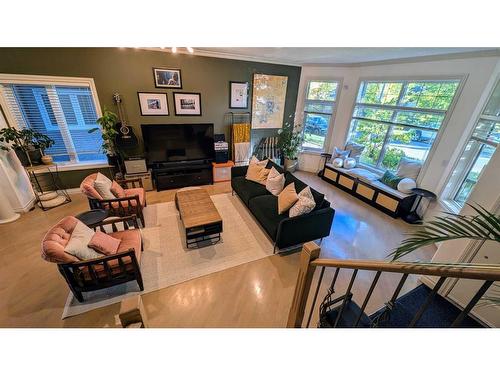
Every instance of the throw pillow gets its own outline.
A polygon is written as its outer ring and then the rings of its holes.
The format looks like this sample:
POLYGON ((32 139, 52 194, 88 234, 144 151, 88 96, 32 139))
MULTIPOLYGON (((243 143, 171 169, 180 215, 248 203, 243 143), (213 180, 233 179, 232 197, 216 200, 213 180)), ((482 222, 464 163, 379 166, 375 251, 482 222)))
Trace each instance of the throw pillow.
POLYGON ((117 198, 122 198, 126 196, 125 191, 117 182, 113 180, 112 183, 112 184, 110 189, 113 195, 117 198))
POLYGON ((252 157, 250 160, 249 165, 256 164, 260 166, 265 167, 267 164, 269 160, 267 159, 260 161, 257 157, 253 156, 252 157))
POLYGON ((298 196, 295 189, 295 184, 293 183, 288 184, 278 196, 278 214, 281 214, 285 212, 297 202, 298 198, 298 196))
POLYGON ((393 189, 397 189, 397 187, 402 178, 396 175, 389 171, 386 171, 383 176, 379 179, 379 181, 393 189))
POLYGON ((397 188, 397 190, 404 193, 409 194, 413 193, 411 189, 416 188, 416 184, 415 180, 408 178, 404 178, 398 183, 397 188))
POLYGON ((416 180, 421 169, 422 165, 421 161, 411 159, 403 157, 400 161, 398 167, 396 174, 402 178, 410 178, 416 180))
POLYGON ((350 150, 342 150, 336 147, 334 149, 334 153, 332 157, 335 158, 339 158, 344 159, 348 157, 349 157, 350 150))
POLYGON ((315 208, 316 204, 313 195, 308 185, 306 188, 301 191, 298 195, 298 201, 290 208, 289 213, 289 217, 293 217, 305 214, 311 212, 315 208))
POLYGON ((352 157, 349 157, 345 159, 343 163, 343 167, 346 169, 351 169, 355 167, 356 165, 356 159, 352 157))
POLYGON ((96 251, 105 255, 112 255, 117 253, 121 240, 113 237, 101 231, 96 231, 88 244, 89 248, 96 250, 96 251))
POLYGON ((269 170, 267 169, 263 166, 256 163, 255 163, 248 165, 247 173, 245 178, 248 180, 261 184, 265 185, 266 184, 268 173, 269 175, 269 170))
POLYGON ((336 158, 332 160, 332 165, 337 168, 339 168, 343 167, 344 160, 341 158, 336 158))
POLYGON ((74 256, 81 260, 86 260, 98 258, 103 255, 88 247, 88 245, 91 241, 93 236, 94 236, 95 232, 79 220, 76 225, 71 234, 70 240, 68 242, 64 250, 65 252, 74 256))
POLYGON ((111 192, 112 182, 112 181, 103 174, 99 172, 94 182, 94 187, 95 189, 103 199, 116 199, 115 195, 111 192))
POLYGON ((346 151, 350 151, 349 153, 349 157, 355 159, 357 163, 358 161, 359 163, 359 158, 366 147, 357 143, 350 141, 346 143, 345 148, 346 151))
POLYGON ((272 167, 269 173, 266 183, 266 189, 274 195, 277 196, 282 191, 284 187, 285 179, 284 174, 280 174, 274 167, 272 167))

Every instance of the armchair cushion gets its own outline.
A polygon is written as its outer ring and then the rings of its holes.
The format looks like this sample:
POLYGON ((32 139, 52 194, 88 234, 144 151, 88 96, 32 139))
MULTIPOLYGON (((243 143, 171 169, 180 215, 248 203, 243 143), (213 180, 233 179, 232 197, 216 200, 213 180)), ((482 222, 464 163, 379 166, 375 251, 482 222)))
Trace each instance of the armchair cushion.
POLYGON ((125 190, 124 190, 122 186, 115 181, 112 181, 111 189, 110 189, 113 195, 118 198, 122 198, 126 196, 125 190))
POLYGON ((75 217, 69 216, 59 221, 55 226, 50 229, 42 240, 41 253, 42 258, 47 261, 57 263, 70 263, 78 261, 80 260, 76 257, 67 253, 64 250, 78 221, 75 217))
POLYGON ((81 192, 89 198, 95 199, 102 200, 103 198, 97 191, 94 187, 94 182, 96 178, 97 174, 98 173, 93 173, 85 178, 82 182, 80 186, 80 188, 81 192))
MULTIPOLYGON (((144 207, 145 203, 145 190, 142 188, 133 188, 129 189, 126 189, 124 190, 125 194, 125 196, 131 196, 138 195, 140 205, 144 207)), ((132 203, 133 207, 136 204, 134 200, 132 203)))
POLYGON ((88 246, 96 251, 105 255, 111 255, 115 254, 118 250, 121 240, 113 237, 101 231, 98 231, 93 234, 91 241, 88 244, 88 246))

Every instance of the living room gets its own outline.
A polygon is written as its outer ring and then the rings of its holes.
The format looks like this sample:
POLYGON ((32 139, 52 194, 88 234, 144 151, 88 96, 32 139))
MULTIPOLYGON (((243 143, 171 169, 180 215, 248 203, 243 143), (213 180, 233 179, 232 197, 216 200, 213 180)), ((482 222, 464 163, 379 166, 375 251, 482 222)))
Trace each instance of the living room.
MULTIPOLYGON (((192 328, 205 340, 204 327, 241 341, 220 328, 308 328, 379 328, 383 335, 407 331, 381 328, 435 328, 437 340, 446 328, 496 328, 500 326, 498 287, 500 281, 499 230, 500 155, 497 151, 500 127, 500 50, 492 40, 468 44, 448 41, 446 48, 427 41, 402 46, 352 43, 345 46, 300 47, 296 43, 261 43, 267 47, 226 47, 227 41, 167 39, 157 43, 120 36, 104 44, 82 39, 80 43, 32 42, 22 33, 18 42, 5 39, 0 49, 0 253, 2 287, 0 291, 0 328, 145 328, 145 332, 161 328, 192 328)), ((286 342, 283 331, 268 330, 272 342, 286 342)), ((319 343, 317 333, 310 333, 311 346, 319 343)))

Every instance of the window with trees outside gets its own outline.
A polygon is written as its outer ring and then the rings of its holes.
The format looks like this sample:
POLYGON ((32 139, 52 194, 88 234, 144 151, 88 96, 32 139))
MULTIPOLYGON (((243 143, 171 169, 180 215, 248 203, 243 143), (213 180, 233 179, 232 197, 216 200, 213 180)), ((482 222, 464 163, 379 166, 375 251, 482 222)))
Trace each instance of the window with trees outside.
POLYGON ((90 133, 90 129, 99 127, 96 123, 98 117, 95 100, 92 94, 92 88, 87 85, 76 82, 63 83, 59 82, 49 82, 42 84, 28 84, 13 82, 1 82, 0 89, 9 111, 19 128, 30 128, 46 135, 53 139, 55 144, 44 152, 52 156, 54 161, 71 164, 86 163, 102 163, 107 161, 106 157, 102 150, 102 140, 100 130, 90 133))
POLYGON ((424 161, 429 152, 456 93, 461 80, 438 80, 394 81, 363 81, 360 85, 352 117, 349 136, 349 140, 366 146, 360 158, 361 163, 383 170, 396 170, 401 157, 424 161))
POLYGON ((338 82, 332 81, 310 81, 307 87, 305 104, 304 109, 304 129, 303 127, 304 136, 303 149, 312 150, 323 151, 325 146, 325 142, 328 132, 331 119, 333 115, 335 106, 338 89, 338 82))
POLYGON ((444 194, 450 200, 461 206, 465 203, 479 179, 481 173, 492 157, 500 142, 500 81, 497 83, 484 108, 453 172, 444 194))

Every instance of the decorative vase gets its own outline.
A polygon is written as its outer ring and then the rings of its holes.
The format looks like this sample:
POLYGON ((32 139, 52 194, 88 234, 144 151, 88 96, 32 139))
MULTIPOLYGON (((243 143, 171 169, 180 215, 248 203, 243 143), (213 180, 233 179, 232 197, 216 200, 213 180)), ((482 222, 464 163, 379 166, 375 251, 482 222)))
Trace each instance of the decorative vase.
POLYGON ((46 165, 52 164, 53 163, 53 159, 52 156, 48 155, 43 155, 41 159, 42 163, 46 165))
POLYGON ((42 164, 42 154, 40 149, 35 149, 31 150, 28 150, 28 155, 31 161, 31 164, 34 165, 38 165, 42 164))
POLYGON ((291 173, 295 171, 298 163, 298 159, 290 159, 284 158, 284 169, 289 172, 291 172, 291 173))

